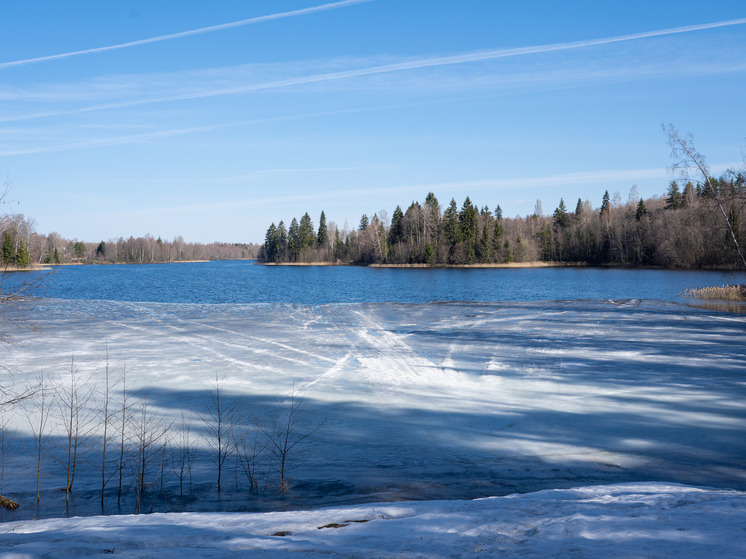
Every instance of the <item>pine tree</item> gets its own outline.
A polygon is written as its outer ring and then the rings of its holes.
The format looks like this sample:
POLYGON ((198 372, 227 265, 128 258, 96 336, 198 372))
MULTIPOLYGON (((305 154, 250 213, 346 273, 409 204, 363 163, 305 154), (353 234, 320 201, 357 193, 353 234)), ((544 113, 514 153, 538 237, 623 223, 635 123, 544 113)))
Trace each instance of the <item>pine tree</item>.
POLYGON ((288 232, 283 220, 281 220, 277 227, 278 251, 277 255, 278 261, 282 261, 287 258, 288 248, 288 232))
POLYGON ((509 241, 506 238, 504 245, 504 259, 506 263, 511 263, 514 259, 512 251, 510 245, 509 241))
POLYGON ((603 197, 601 206, 600 213, 601 216, 608 215, 610 212, 610 199, 608 190, 606 190, 603 197))
POLYGON ((495 210, 495 219, 499 221, 500 219, 501 221, 503 217, 502 210, 499 204, 498 204, 495 210))
POLYGON ((300 227, 296 218, 293 218, 289 229, 288 236, 288 246, 290 254, 293 259, 297 259, 298 256, 302 250, 301 246, 301 242, 300 227))
POLYGON ((682 197, 679 188, 678 183, 674 180, 670 182, 667 192, 666 204, 665 209, 679 210, 682 206, 682 197))
POLYGON ((470 259, 473 259, 473 251, 477 233, 477 211, 471 202, 469 197, 467 196, 463 204, 458 217, 460 228, 460 240, 466 241, 467 247, 467 253, 470 259))
POLYGON ((445 211, 443 216, 444 222, 444 226, 443 233, 447 242, 452 246, 456 244, 460 239, 459 219, 457 205, 455 199, 452 199, 449 206, 445 211))
POLYGON ((553 217, 553 221, 555 225, 564 228, 569 224, 569 220, 566 207, 563 198, 561 198, 560 204, 555 210, 553 217))
POLYGON ((325 249, 328 245, 329 240, 328 237, 328 233, 326 219, 323 209, 320 216, 319 227, 317 237, 317 243, 320 248, 325 249))
POLYGON ((360 231, 364 231, 368 226, 369 224, 369 220, 367 215, 363 214, 360 221, 359 228, 360 231))
POLYGON ((398 204, 393 213, 388 238, 389 236, 389 244, 392 246, 401 241, 403 237, 403 230, 402 221, 404 217, 401 207, 398 204))
POLYGON ((2 259, 3 263, 8 265, 13 264, 14 260, 14 255, 13 238, 10 232, 6 231, 4 235, 2 247, 2 259))
POLYGON ((429 265, 433 265, 435 261, 433 247, 432 249, 432 245, 428 244, 425 248, 424 256, 425 262, 429 265))
POLYGON ((637 206, 635 217, 637 221, 640 221, 642 218, 647 212, 644 202, 641 198, 640 201, 638 205, 637 206))
POLYGON ((308 213, 306 212, 301 219, 300 224, 300 249, 303 253, 309 247, 314 245, 316 240, 316 236, 314 233, 313 223, 308 213))
POLYGON ((484 263, 492 261, 492 245, 490 241, 489 230, 485 223, 485 225, 483 228, 482 234, 479 245, 479 254, 478 254, 480 262, 484 263))
POLYGON ((276 260, 278 244, 277 241, 277 229, 273 221, 265 234, 264 252, 265 256, 267 262, 275 262, 276 260))
POLYGON ((20 240, 18 249, 16 255, 15 261, 17 266, 24 268, 29 266, 29 253, 27 248, 22 240, 20 240))
MULTIPOLYGON (((97 247, 96 252, 96 257, 105 257, 106 247, 106 243, 102 240, 97 247)), ((158 240, 161 244, 162 242, 160 238, 160 236, 158 240)))

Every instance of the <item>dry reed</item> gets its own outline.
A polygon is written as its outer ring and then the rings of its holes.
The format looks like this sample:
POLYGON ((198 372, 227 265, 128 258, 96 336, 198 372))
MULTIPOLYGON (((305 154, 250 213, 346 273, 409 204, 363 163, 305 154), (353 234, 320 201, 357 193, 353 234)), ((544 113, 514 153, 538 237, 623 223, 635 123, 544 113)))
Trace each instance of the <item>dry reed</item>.
POLYGON ((740 285, 728 285, 708 287, 690 289, 685 291, 686 296, 706 300, 746 301, 746 284, 740 285))
POLYGON ((16 509, 20 506, 19 505, 18 503, 12 500, 2 496, 0 496, 0 505, 7 509, 7 510, 11 510, 11 511, 16 509))

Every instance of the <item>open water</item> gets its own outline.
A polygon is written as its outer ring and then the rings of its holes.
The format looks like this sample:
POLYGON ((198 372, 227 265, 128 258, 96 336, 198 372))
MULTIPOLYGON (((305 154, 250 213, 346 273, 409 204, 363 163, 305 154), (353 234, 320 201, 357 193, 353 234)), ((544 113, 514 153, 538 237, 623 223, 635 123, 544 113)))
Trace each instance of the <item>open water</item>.
MULTIPOLYGON (((216 261, 210 262, 167 264, 72 266, 57 267, 34 296, 68 299, 140 302, 222 304, 237 303, 285 303, 307 305, 338 303, 375 303, 379 302, 422 303, 441 301, 518 302, 558 300, 594 300, 647 299, 682 302, 686 299, 684 292, 690 288, 746 282, 746 274, 711 271, 593 268, 502 268, 480 269, 331 267, 327 266, 261 266, 249 261, 216 261)), ((19 274, 13 279, 20 280, 26 274, 19 274)))

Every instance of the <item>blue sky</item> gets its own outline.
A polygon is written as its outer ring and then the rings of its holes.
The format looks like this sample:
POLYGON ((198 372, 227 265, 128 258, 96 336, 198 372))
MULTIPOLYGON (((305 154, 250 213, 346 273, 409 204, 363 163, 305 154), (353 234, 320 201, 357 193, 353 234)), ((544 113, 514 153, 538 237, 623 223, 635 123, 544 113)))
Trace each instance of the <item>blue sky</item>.
POLYGON ((716 173, 743 161, 746 132, 746 22, 707 28, 697 26, 746 18, 744 1, 702 2, 676 1, 532 2, 409 0, 349 1, 317 11, 323 0, 191 1, 0 2, 3 40, 0 49, 0 173, 12 182, 15 210, 36 218, 39 231, 89 241, 144 234, 195 241, 261 242, 269 223, 310 213, 315 223, 322 209, 336 224, 357 224, 361 215, 407 205, 433 191, 442 204, 468 196, 481 207, 501 205, 506 216, 529 214, 539 198, 547 214, 564 198, 571 209, 580 196, 598 206, 605 189, 626 199, 633 184, 643 197, 664 194, 671 162, 661 124, 670 123, 695 136, 696 145, 716 173), (304 12, 116 49, 53 57, 300 10, 304 12), (693 25, 687 32, 637 35, 693 25), (628 40, 600 43, 596 40, 632 35, 628 40))

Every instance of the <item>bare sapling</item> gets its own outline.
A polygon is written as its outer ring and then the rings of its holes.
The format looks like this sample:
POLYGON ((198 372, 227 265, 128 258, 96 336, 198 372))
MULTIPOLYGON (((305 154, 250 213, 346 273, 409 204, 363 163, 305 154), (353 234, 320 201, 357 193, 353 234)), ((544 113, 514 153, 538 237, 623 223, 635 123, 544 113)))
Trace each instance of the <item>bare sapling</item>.
POLYGON ((307 460, 310 449, 308 445, 308 439, 322 428, 326 419, 312 425, 303 417, 304 405, 304 397, 293 387, 290 393, 284 401, 277 400, 278 415, 275 421, 269 426, 260 423, 260 429, 264 432, 267 442, 267 448, 273 460, 273 466, 280 478, 280 491, 284 493, 290 489, 290 482, 289 473, 303 464, 307 460))
POLYGON ((219 378, 216 372, 215 382, 211 385, 210 396, 207 406, 207 413, 199 415, 206 428, 205 441, 213 456, 217 472, 217 489, 220 493, 222 486, 222 471, 226 460, 234 450, 233 433, 238 418, 237 409, 238 401, 234 399, 227 399, 224 393, 224 379, 219 378))
POLYGON ((109 448, 109 444, 113 434, 112 423, 114 421, 116 412, 112 410, 112 394, 117 382, 112 380, 112 376, 117 366, 112 362, 108 344, 106 344, 103 356, 99 356, 100 366, 103 370, 103 380, 100 392, 100 402, 98 410, 98 418, 99 428, 103 428, 101 441, 102 445, 102 453, 100 470, 101 472, 101 507, 104 508, 105 490, 108 483, 116 473, 116 468, 112 468, 112 471, 107 472, 107 452, 109 448))
POLYGON ((65 469, 66 475, 66 485, 63 489, 66 493, 66 503, 68 502, 73 485, 77 468, 84 451, 84 446, 90 433, 89 429, 92 419, 89 406, 95 391, 95 386, 87 384, 91 377, 82 378, 72 355, 69 374, 60 379, 57 392, 58 406, 66 440, 64 449, 66 456, 60 459, 65 469))
POLYGON ((119 457, 117 470, 118 474, 118 487, 117 504, 121 504, 121 499, 123 483, 124 466, 126 443, 128 433, 127 429, 130 407, 131 391, 127 381, 127 368, 125 359, 119 381, 122 385, 121 406, 119 410, 119 457))
POLYGON ((132 438, 135 454, 136 486, 136 514, 140 514, 142 501, 146 486, 146 481, 154 463, 158 464, 162 459, 162 454, 165 450, 166 436, 172 425, 163 415, 155 411, 149 401, 141 396, 133 413, 132 438))
POLYGON ((264 461, 268 440, 264 433, 260 428, 257 420, 247 416, 238 420, 234 435, 234 446, 238 462, 248 482, 251 491, 259 491, 259 482, 258 473, 264 461))
POLYGON ((23 402, 24 413, 30 428, 36 461, 36 491, 37 501, 40 501, 40 483, 43 459, 46 453, 44 441, 47 434, 47 425, 49 417, 50 407, 50 391, 49 382, 42 371, 38 376, 33 391, 34 397, 23 402))
POLYGON ((171 462, 173 471, 179 482, 179 488, 180 496, 184 495, 184 483, 188 478, 190 492, 192 487, 192 467, 195 457, 192 446, 191 435, 191 429, 192 419, 191 414, 186 418, 182 410, 181 428, 178 437, 178 444, 172 446, 171 451, 171 462))

